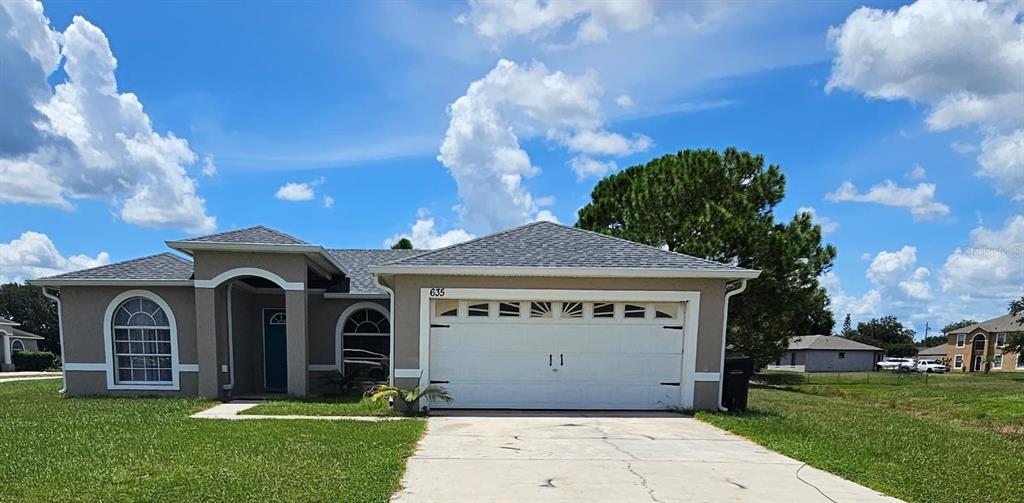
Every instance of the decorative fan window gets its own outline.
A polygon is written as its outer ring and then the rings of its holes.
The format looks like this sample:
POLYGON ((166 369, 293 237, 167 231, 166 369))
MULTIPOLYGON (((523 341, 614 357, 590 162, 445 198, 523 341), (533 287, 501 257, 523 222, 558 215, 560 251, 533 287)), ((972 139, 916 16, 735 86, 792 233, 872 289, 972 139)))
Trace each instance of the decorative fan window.
POLYGON ((549 319, 553 317, 551 302, 531 302, 530 313, 530 318, 545 318, 549 319))
POLYGON ((562 305, 561 318, 583 318, 583 304, 580 302, 563 302, 562 305))
POLYGON ((498 313, 500 317, 520 317, 520 303, 516 302, 500 302, 498 307, 499 309, 498 313))
POLYGON ((24 343, 20 340, 14 339, 11 344, 11 352, 12 354, 24 351, 24 343))
POLYGON ((626 304, 624 306, 624 314, 623 314, 625 318, 645 318, 646 308, 644 305, 626 304))
POLYGON ((435 312, 437 317, 454 317, 458 315, 458 306, 459 304, 457 300, 435 300, 435 312))
POLYGON ((655 318, 662 318, 673 319, 677 317, 678 315, 679 304, 675 303, 655 303, 654 308, 655 318))
POLYGON ((593 310, 593 318, 614 318, 614 303, 595 303, 593 310))
POLYGON ((352 312, 343 324, 342 332, 343 362, 346 374, 357 375, 363 375, 376 379, 384 379, 389 373, 387 368, 390 352, 390 323, 387 315, 380 310, 372 308, 361 308, 352 312))
POLYGON ((133 297, 121 303, 115 311, 112 319, 113 337, 113 351, 116 381, 120 384, 171 384, 173 380, 171 345, 171 329, 169 320, 162 308, 156 302, 144 297, 133 297))
POLYGON ((286 325, 287 321, 287 317, 285 312, 278 312, 271 316, 270 320, 268 322, 269 325, 286 325))
POLYGON ((469 301, 467 308, 467 315, 470 317, 489 317, 489 302, 469 301))

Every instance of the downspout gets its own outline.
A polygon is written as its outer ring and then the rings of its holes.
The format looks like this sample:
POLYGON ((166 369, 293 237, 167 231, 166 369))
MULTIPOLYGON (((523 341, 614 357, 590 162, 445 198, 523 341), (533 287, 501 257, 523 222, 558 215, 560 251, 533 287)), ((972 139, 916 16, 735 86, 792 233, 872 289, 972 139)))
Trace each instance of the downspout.
POLYGON ((727 412, 730 410, 721 404, 725 375, 724 364, 726 344, 727 330, 729 307, 729 302, 731 297, 740 293, 744 292, 747 286, 747 279, 741 279, 739 287, 731 291, 726 292, 724 300, 723 327, 720 361, 721 367, 717 399, 719 412, 727 412))
MULTIPOLYGON (((395 295, 393 289, 383 284, 380 280, 378 274, 374 273, 372 276, 374 283, 377 287, 387 292, 389 297, 389 385, 394 386, 395 374, 394 357, 395 359, 395 346, 394 329, 395 325, 394 321, 395 313, 395 295)), ((342 361, 344 357, 342 354, 342 361)))
POLYGON ((58 313, 58 322, 59 340, 61 348, 62 386, 58 393, 65 394, 67 385, 65 365, 66 359, 64 353, 66 349, 64 342, 64 324, 62 318, 62 309, 60 297, 50 293, 45 286, 41 287, 43 295, 47 298, 56 302, 58 313))

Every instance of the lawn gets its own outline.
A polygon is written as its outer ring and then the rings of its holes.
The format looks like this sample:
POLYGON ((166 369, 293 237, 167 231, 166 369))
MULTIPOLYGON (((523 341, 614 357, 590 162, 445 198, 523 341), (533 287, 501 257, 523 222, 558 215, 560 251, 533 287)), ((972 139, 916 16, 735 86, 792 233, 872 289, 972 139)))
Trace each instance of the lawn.
POLYGON ((773 381, 788 380, 784 386, 752 388, 748 414, 698 413, 699 418, 749 438, 765 446, 890 495, 912 502, 1019 501, 1024 487, 1024 439, 1019 430, 1024 412, 1024 376, 1007 374, 984 376, 929 376, 927 385, 920 377, 871 376, 873 383, 861 382, 866 376, 831 375, 835 380, 827 384, 825 376, 812 376, 808 384, 798 377, 768 378, 773 381))
POLYGON ((63 398, 58 394, 59 380, 11 382, 0 385, 0 501, 123 501, 188 500, 221 501, 256 500, 285 501, 386 501, 397 488, 406 463, 426 425, 419 419, 371 423, 348 421, 225 421, 192 419, 187 416, 213 404, 199 399, 157 399, 63 398))
POLYGON ((291 399, 266 401, 254 407, 240 413, 246 415, 294 415, 317 416, 396 416, 401 414, 397 412, 386 402, 371 401, 367 397, 355 397, 333 397, 304 400, 291 399))

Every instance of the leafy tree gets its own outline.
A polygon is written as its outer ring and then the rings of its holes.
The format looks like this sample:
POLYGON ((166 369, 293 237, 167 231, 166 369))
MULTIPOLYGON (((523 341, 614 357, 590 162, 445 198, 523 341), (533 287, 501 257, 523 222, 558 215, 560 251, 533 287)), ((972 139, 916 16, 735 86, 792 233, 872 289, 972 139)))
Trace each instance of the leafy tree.
POLYGON ((891 357, 902 358, 912 357, 917 355, 919 351, 917 347, 912 343, 898 343, 896 344, 892 344, 885 347, 886 355, 891 357))
POLYGON ((942 334, 948 334, 948 332, 961 328, 976 324, 979 322, 972 320, 965 319, 956 322, 952 322, 946 325, 942 330, 942 334))
POLYGON ((947 343, 948 339, 946 335, 935 335, 926 337, 919 341, 918 346, 923 347, 933 347, 942 344, 947 343))
POLYGON ((834 322, 826 291, 818 284, 818 277, 829 270, 837 252, 834 247, 821 245, 821 228, 805 213, 796 214, 789 222, 777 222, 773 211, 785 195, 785 178, 778 166, 765 166, 764 157, 730 148, 721 153, 713 150, 687 150, 657 158, 643 165, 634 166, 601 180, 594 188, 591 202, 579 211, 578 227, 682 253, 762 271, 761 276, 749 283, 747 292, 732 299, 729 312, 728 342, 734 350, 754 357, 758 366, 773 361, 784 352, 789 336, 832 333, 834 322))
POLYGON ((391 249, 396 249, 411 250, 414 248, 412 242, 407 238, 403 237, 391 246, 391 249))
POLYGON ((888 351, 889 347, 898 344, 908 344, 913 345, 913 341, 914 331, 906 328, 894 317, 891 316, 873 319, 867 322, 861 322, 857 324, 857 334, 851 339, 867 344, 880 347, 888 351))
POLYGON ((848 312, 844 318, 842 329, 840 336, 848 338, 854 334, 851 323, 851 316, 848 312))
POLYGON ((45 297, 40 288, 18 283, 7 283, 0 286, 0 317, 7 318, 20 324, 17 328, 39 335, 45 338, 41 343, 42 348, 60 354, 59 333, 59 322, 55 303, 45 297))
MULTIPOLYGON (((1007 338, 1006 344, 1003 348, 1003 353, 1017 353, 1024 356, 1024 332, 1011 332, 1007 338)), ((1024 295, 1018 300, 1014 300, 1009 303, 1009 313, 1011 316, 1018 317, 1017 322, 1024 326, 1024 295)))

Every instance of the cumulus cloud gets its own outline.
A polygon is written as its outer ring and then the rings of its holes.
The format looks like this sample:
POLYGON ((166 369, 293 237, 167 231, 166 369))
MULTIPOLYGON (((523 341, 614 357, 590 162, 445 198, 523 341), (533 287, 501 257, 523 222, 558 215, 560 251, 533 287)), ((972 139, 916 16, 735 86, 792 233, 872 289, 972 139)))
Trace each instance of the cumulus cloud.
POLYGON ((873 186, 866 192, 860 193, 851 181, 845 182, 833 192, 825 195, 826 200, 836 202, 860 202, 881 204, 887 206, 908 208, 915 220, 926 220, 950 214, 950 208, 946 205, 935 200, 936 184, 926 183, 920 183, 914 188, 900 187, 890 180, 885 180, 883 183, 873 186))
POLYGON ((474 235, 460 229, 454 229, 442 233, 437 230, 434 218, 427 211, 420 209, 418 219, 411 229, 411 233, 405 234, 396 234, 392 238, 385 240, 385 245, 389 247, 403 238, 408 238, 416 249, 434 249, 441 248, 473 239, 474 235))
POLYGON ((624 94, 617 97, 615 101, 618 106, 624 108, 628 108, 633 107, 634 103, 632 99, 629 95, 624 94))
POLYGON ((837 319, 841 319, 846 314, 857 317, 867 317, 876 316, 882 304, 881 293, 876 289, 870 289, 865 294, 858 296, 847 293, 843 288, 839 276, 830 271, 819 279, 821 285, 828 291, 830 299, 830 306, 837 319))
POLYGON ((974 297, 995 300, 1002 302, 1020 296, 1024 287, 1024 215, 1018 214, 1008 219, 1000 230, 979 226, 970 232, 970 246, 965 248, 957 248, 946 260, 939 275, 939 282, 943 291, 955 294, 969 294, 974 297))
POLYGON ((203 165, 201 169, 201 173, 205 176, 211 177, 216 175, 218 171, 213 159, 212 155, 205 156, 203 161, 203 165))
POLYGON ((906 177, 915 180, 924 180, 927 176, 926 169, 919 165, 915 165, 911 171, 907 173, 906 177))
POLYGON ((323 205, 326 208, 333 208, 335 201, 333 197, 325 195, 322 199, 323 205))
POLYGON ((449 106, 450 122, 437 159, 447 168, 458 186, 460 223, 468 233, 484 233, 519 225, 536 219, 540 204, 523 182, 540 172, 520 143, 520 139, 543 134, 573 151, 612 155, 624 155, 650 146, 650 140, 638 134, 631 139, 604 130, 599 99, 603 91, 593 71, 573 76, 549 69, 539 62, 523 65, 503 59, 484 77, 470 84, 465 94, 449 106))
POLYGON ((601 161, 593 159, 585 155, 574 156, 569 162, 569 167, 576 173, 578 181, 589 177, 597 178, 617 169, 617 164, 613 161, 601 161))
POLYGON ((892 284, 904 276, 917 262, 916 247, 910 246, 905 246, 898 251, 894 252, 882 251, 877 254, 872 261, 867 271, 867 277, 876 284, 892 284))
POLYGON ((458 23, 470 25, 481 36, 497 41, 516 36, 526 36, 535 39, 557 34, 562 28, 575 26, 574 44, 587 44, 607 41, 610 31, 632 32, 645 27, 655 22, 655 3, 650 0, 628 0, 614 1, 592 0, 550 0, 542 2, 538 0, 470 0, 470 11, 455 18, 458 23))
POLYGON ((143 226, 179 228, 191 232, 209 232, 217 226, 215 218, 207 214, 205 200, 197 194, 197 183, 185 170, 199 160, 184 138, 156 132, 137 95, 119 91, 115 75, 117 65, 104 32, 78 15, 62 33, 52 29, 39 2, 0 2, 0 57, 4 62, 4 88, 0 98, 0 188, 0 203, 47 205, 69 210, 73 209, 72 199, 91 199, 105 201, 117 207, 122 221, 143 226), (66 80, 51 88, 47 80, 61 69, 66 80))
MULTIPOLYGON (((836 54, 826 90, 830 92, 837 89, 860 92, 869 97, 888 100, 908 100, 929 106, 925 121, 929 130, 942 131, 969 125, 978 125, 987 137, 981 146, 978 175, 994 179, 998 191, 1018 200, 1023 199, 1024 148, 1020 140, 1024 123, 1024 79, 1020 76, 1024 63, 1024 11, 1020 2, 977 2, 969 0, 923 1, 893 11, 862 7, 851 13, 842 25, 829 30, 829 42, 836 54)), ((967 149, 953 146, 963 154, 967 149)))
MULTIPOLYGON (((289 182, 279 187, 275 194, 275 198, 280 200, 296 202, 312 200, 316 198, 315 187, 323 184, 325 180, 322 176, 316 180, 308 182, 289 182)), ((330 201, 333 203, 333 199, 330 201)))
POLYGON ((50 238, 45 234, 27 230, 19 237, 7 243, 0 243, 0 283, 18 282, 62 273, 104 265, 111 261, 108 252, 100 252, 94 257, 79 254, 67 257, 60 253, 50 238))
POLYGON ((976 145, 970 143, 955 141, 950 144, 950 148, 959 154, 965 154, 977 152, 978 148, 976 145))
POLYGON ((823 234, 829 234, 835 232, 839 227, 839 223, 832 219, 831 218, 818 215, 816 209, 812 207, 800 207, 797 211, 798 214, 805 214, 809 215, 814 223, 820 226, 823 234))

